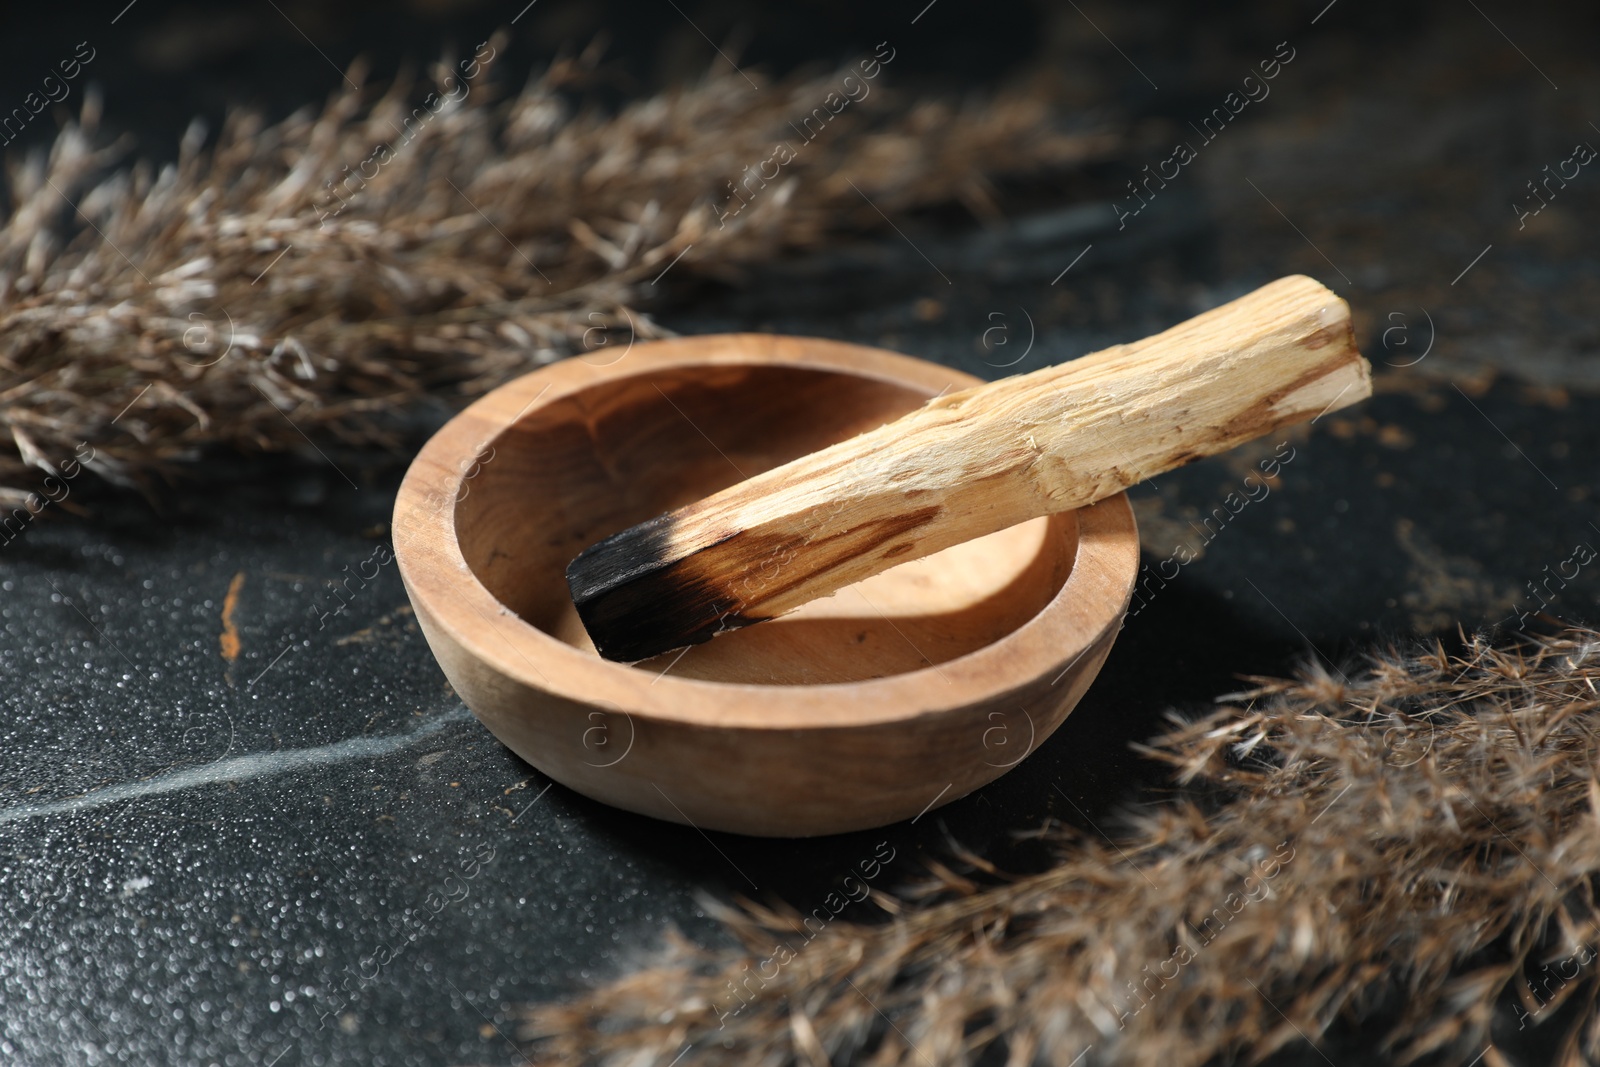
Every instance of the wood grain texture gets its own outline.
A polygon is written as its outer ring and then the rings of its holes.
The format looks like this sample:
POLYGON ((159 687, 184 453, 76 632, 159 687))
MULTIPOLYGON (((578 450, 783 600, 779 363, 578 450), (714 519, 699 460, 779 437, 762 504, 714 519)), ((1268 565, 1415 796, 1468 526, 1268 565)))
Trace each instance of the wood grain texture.
POLYGON ((896 565, 1033 518, 1086 506, 1150 477, 1370 396, 1370 368, 1356 349, 1347 304, 1316 281, 1287 277, 1155 336, 1016 377, 942 396, 897 420, 754 477, 597 543, 576 557, 567 571, 572 597, 599 652, 610 659, 634 661, 770 619, 896 565))
POLYGON ((801 837, 881 825, 953 800, 1005 772, 1060 724, 1094 676, 1117 633, 1139 562, 1136 530, 1125 498, 1024 523, 882 573, 780 619, 686 651, 628 666, 597 657, 567 594, 564 565, 586 543, 902 416, 941 392, 976 384, 970 375, 879 350, 810 339, 735 334, 641 345, 609 367, 568 360, 512 382, 472 405, 430 440, 412 464, 395 503, 394 536, 398 566, 431 649, 464 702, 507 745, 551 778, 606 803, 676 822, 752 834, 801 837))

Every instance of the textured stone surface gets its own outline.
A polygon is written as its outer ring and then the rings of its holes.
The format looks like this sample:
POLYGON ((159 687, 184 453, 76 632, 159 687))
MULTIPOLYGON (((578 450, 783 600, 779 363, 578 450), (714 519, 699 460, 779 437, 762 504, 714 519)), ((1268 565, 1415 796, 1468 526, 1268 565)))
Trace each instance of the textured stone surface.
MULTIPOLYGON (((1236 686, 1236 673, 1289 670, 1302 655, 1340 656, 1396 634, 1507 622, 1581 541, 1600 546, 1600 417, 1593 322, 1600 173, 1584 173, 1520 230, 1512 204, 1527 202, 1526 184, 1584 140, 1600 145, 1588 14, 1494 12, 1517 50, 1470 8, 1388 5, 1378 15, 1341 3, 1322 18, 1249 8, 1186 25, 1095 8, 1097 23, 1160 88, 1152 88, 1072 12, 1044 19, 1029 47, 1055 58, 1063 92, 1145 116, 1127 168, 1015 193, 1013 221, 989 230, 944 217, 896 220, 903 233, 758 270, 741 287, 686 289, 660 319, 681 332, 758 328, 880 344, 996 377, 1146 334, 1291 270, 1312 273, 1350 299, 1379 374, 1375 399, 1290 438, 1293 455, 1270 492, 1203 534, 1198 525, 1276 444, 1187 467, 1135 492, 1150 565, 1183 543, 1204 551, 1130 620, 1097 683, 1061 731, 1000 782, 906 826, 812 842, 757 841, 669 826, 603 808, 550 783, 499 746, 461 707, 432 661, 382 549, 403 458, 216 462, 153 506, 84 489, 93 521, 41 522, 0 550, 0 1054, 3 1062, 442 1063, 513 1061, 511 1009, 619 971, 655 944, 667 923, 713 939, 695 894, 779 896, 806 910, 881 840, 898 850, 880 884, 917 876, 920 854, 942 855, 948 835, 1016 870, 1043 862, 1036 846, 1011 838, 1051 818, 1103 830, 1155 775, 1128 751, 1173 706, 1197 706, 1236 686), (1266 100, 1253 104, 1121 230, 1110 204, 1284 38, 1297 50, 1266 100), (336 616, 331 581, 378 571, 336 616)), ((148 0, 103 37, 111 87, 130 92, 152 34, 182 15, 148 0)), ((902 32, 908 54, 921 32, 945 54, 965 34, 998 56, 1016 31, 948 0, 902 32)), ((1596 622, 1600 580, 1587 568, 1549 606, 1563 617, 1596 622)), ((296 100, 323 92, 328 71, 302 82, 296 100)))

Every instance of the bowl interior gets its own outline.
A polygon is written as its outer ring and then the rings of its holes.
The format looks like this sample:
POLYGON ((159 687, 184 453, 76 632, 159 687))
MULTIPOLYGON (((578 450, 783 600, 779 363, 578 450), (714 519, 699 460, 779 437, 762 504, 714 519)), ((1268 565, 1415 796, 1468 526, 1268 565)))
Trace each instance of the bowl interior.
MULTIPOLYGON (((464 481, 455 512, 458 541, 467 564, 488 591, 528 623, 573 646, 593 652, 569 595, 564 568, 577 553, 598 539, 817 449, 893 420, 929 399, 930 391, 830 368, 711 364, 697 367, 667 367, 601 380, 559 399, 535 405, 490 443, 464 481)), ((706 680, 764 684, 808 684, 863 680, 936 666, 1009 635, 1039 612, 1065 583, 1076 552, 1077 521, 1069 514, 1026 523, 894 568, 780 619, 720 636, 711 642, 642 662, 638 669, 706 680)))

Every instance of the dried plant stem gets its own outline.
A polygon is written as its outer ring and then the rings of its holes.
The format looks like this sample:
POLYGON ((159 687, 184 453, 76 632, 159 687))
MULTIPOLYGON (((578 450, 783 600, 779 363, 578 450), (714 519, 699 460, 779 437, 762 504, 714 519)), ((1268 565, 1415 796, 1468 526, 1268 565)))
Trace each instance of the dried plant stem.
POLYGON ((1044 873, 982 886, 943 866, 906 901, 881 900, 896 916, 884 925, 833 925, 810 941, 796 916, 745 902, 723 914, 751 953, 712 953, 675 938, 664 960, 567 1003, 532 1009, 528 1033, 548 1062, 618 1065, 684 1055, 679 1064, 808 1065, 848 1062, 926 1067, 973 1063, 985 1051, 1011 1065, 1085 1063, 1195 1066, 1225 1055, 1252 1061, 1292 1043, 1316 1039, 1337 1018, 1387 1012, 1388 1044, 1398 1058, 1508 1064, 1488 1031, 1497 1003, 1514 994, 1522 1026, 1572 1018, 1561 1063, 1576 1066, 1600 1051, 1600 1015, 1596 1015, 1596 873, 1600 868, 1600 787, 1595 771, 1600 731, 1600 632, 1580 629, 1501 648, 1477 638, 1457 657, 1440 648, 1375 654, 1357 677, 1334 677, 1314 667, 1295 680, 1258 679, 1201 722, 1181 723, 1147 749, 1199 793, 1131 815, 1115 843, 1059 831, 1060 863, 1044 873), (1557 1008, 1572 1001, 1585 1006, 1571 1016, 1557 1008))
POLYGON ((1061 134, 1043 102, 1021 94, 966 106, 896 102, 886 88, 853 105, 806 141, 789 124, 825 101, 837 78, 762 85, 729 73, 607 113, 574 108, 567 92, 593 57, 558 63, 511 99, 495 103, 491 71, 497 38, 455 68, 437 65, 430 94, 402 79, 377 98, 357 87, 271 126, 246 111, 231 115, 211 148, 195 126, 172 166, 113 169, 119 149, 95 144, 99 104, 92 98, 47 152, 9 161, 10 213, 0 230, 0 498, 10 506, 84 442, 94 449, 88 470, 122 483, 213 443, 243 449, 306 448, 305 437, 359 444, 390 444, 393 414, 428 389, 474 394, 528 368, 606 341, 663 334, 636 306, 664 269, 718 273, 882 219, 861 194, 886 212, 963 198, 991 175, 1073 165, 1108 151, 1108 137, 1061 134), (785 139, 795 154, 770 180, 749 176, 785 139), (736 180, 744 193, 737 213, 727 207, 736 180))

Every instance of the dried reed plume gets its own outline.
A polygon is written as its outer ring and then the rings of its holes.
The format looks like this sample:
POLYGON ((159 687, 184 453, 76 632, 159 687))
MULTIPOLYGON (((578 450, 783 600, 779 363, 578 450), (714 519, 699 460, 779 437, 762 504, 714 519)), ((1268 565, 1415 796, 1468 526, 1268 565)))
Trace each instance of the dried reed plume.
POLYGON ((1115 842, 1061 833, 1059 864, 1045 873, 1000 881, 979 857, 962 857, 985 887, 944 866, 908 901, 880 900, 896 917, 882 925, 831 925, 808 944, 795 915, 746 903, 726 916, 750 954, 710 952, 675 939, 667 958, 566 1004, 532 1009, 528 1034, 552 1064, 675 1063, 740 1065, 859 1063, 927 1067, 984 1062, 1024 1065, 1088 1063, 1198 1065, 1222 1056, 1252 1060, 1324 1032, 1338 1016, 1381 1026, 1397 1059, 1508 1064, 1489 1030, 1497 1001, 1519 1026, 1564 1028, 1559 1062, 1575 1066, 1600 1050, 1600 1013, 1596 1013, 1596 872, 1600 865, 1600 783, 1596 779, 1600 631, 1572 630, 1498 649, 1479 637, 1457 658, 1436 645, 1415 654, 1379 653, 1350 679, 1312 668, 1293 681, 1262 679, 1201 721, 1180 725, 1146 750, 1203 792, 1133 814, 1115 842))
POLYGON ((90 444, 89 470, 123 484, 212 443, 246 449, 306 448, 306 439, 387 444, 396 413, 426 390, 481 391, 520 371, 598 343, 663 332, 633 306, 664 268, 716 274, 851 227, 878 226, 884 213, 953 200, 984 202, 987 176, 1073 165, 1108 150, 1106 136, 1063 133, 1041 100, 1023 93, 965 105, 895 100, 882 79, 806 142, 793 125, 839 89, 839 76, 755 86, 739 75, 716 76, 606 114, 569 103, 595 57, 558 62, 511 99, 495 102, 489 70, 498 38, 461 63, 435 65, 431 87, 400 80, 377 97, 361 90, 362 70, 318 113, 308 108, 272 126, 247 111, 231 114, 211 148, 198 125, 183 139, 176 164, 112 169, 121 150, 96 145, 97 101, 92 98, 47 151, 9 162, 10 214, 0 231, 0 502, 14 507, 27 484, 90 444), (746 179, 787 139, 795 154, 770 181, 746 179), (750 203, 733 218, 718 222, 735 180, 750 203))

